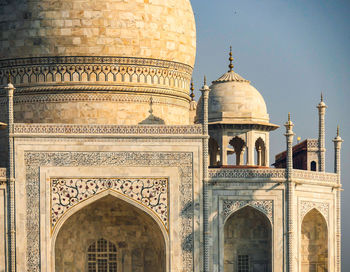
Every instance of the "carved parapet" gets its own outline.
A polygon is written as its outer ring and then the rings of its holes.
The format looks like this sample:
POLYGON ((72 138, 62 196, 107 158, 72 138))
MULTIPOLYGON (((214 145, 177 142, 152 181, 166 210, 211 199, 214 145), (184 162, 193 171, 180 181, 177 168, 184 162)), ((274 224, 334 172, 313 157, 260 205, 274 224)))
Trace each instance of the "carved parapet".
POLYGON ((313 171, 299 170, 293 169, 293 179, 298 179, 306 181, 323 182, 336 183, 338 179, 338 175, 333 173, 317 172, 313 171))

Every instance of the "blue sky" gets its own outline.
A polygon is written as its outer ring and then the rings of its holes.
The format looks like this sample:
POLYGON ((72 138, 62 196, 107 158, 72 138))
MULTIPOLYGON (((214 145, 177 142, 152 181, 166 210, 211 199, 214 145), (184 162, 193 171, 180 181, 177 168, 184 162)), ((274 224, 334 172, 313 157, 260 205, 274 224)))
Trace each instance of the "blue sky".
MULTIPOLYGON (((326 117, 326 170, 332 173, 334 152, 332 140, 336 133, 336 126, 340 124, 341 136, 345 140, 342 150, 342 180, 344 191, 342 195, 342 271, 346 271, 350 264, 350 163, 350 14, 350 0, 344 0, 238 0, 191 0, 197 24, 197 56, 193 79, 197 90, 202 84, 203 74, 207 75, 208 81, 213 81, 227 71, 229 45, 233 47, 235 71, 250 81, 260 92, 266 101, 271 122, 282 126, 290 110, 295 125, 294 132, 302 138, 316 138, 318 133, 318 118, 316 106, 319 101, 321 92, 323 92, 325 101, 328 106, 326 117)), ((275 154, 285 149, 284 127, 271 133, 270 154, 272 163, 275 154)), ((200 94, 196 91, 197 100, 200 94)))

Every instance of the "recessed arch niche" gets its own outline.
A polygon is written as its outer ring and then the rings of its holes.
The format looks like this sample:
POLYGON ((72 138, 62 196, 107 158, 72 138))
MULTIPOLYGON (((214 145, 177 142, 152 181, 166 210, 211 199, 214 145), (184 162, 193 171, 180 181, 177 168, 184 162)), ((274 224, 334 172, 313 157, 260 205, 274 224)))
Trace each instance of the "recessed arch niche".
POLYGON ((327 223, 324 217, 318 210, 314 208, 305 215, 302 222, 301 231, 301 272, 318 271, 328 271, 328 230, 327 223))
POLYGON ((103 239, 115 245, 116 245, 117 271, 126 272, 138 271, 147 272, 166 272, 166 246, 164 237, 162 231, 159 226, 153 218, 145 212, 133 205, 112 195, 107 195, 84 207, 77 211, 68 218, 59 229, 55 242, 54 248, 55 256, 55 271, 88 271, 88 250, 94 242, 103 239))
POLYGON ((249 206, 247 206, 233 213, 226 221, 224 225, 224 272, 236 272, 240 271, 259 272, 263 271, 270 272, 272 271, 272 267, 271 263, 272 257, 272 228, 269 220, 266 215, 254 208, 249 206))

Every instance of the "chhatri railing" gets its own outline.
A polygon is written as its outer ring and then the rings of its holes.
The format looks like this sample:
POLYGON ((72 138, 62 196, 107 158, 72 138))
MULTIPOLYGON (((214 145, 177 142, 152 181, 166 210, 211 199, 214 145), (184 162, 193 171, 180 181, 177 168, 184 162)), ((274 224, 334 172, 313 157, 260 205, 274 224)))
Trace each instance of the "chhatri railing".
MULTIPOLYGON (((213 168, 209 169, 209 175, 210 179, 215 180, 236 179, 234 180, 251 179, 260 179, 282 181, 286 179, 286 169, 262 168, 243 168, 213 168)), ((302 170, 293 169, 292 174, 292 179, 296 181, 307 181, 316 183, 321 182, 325 182, 334 184, 338 182, 338 175, 334 173, 319 172, 302 170)))

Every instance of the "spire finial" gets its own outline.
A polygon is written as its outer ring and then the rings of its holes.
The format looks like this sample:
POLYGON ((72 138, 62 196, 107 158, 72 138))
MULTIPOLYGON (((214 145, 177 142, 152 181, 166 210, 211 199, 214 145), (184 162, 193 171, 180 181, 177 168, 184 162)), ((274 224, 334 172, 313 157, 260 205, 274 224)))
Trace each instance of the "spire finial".
POLYGON ((8 77, 8 84, 12 84, 11 79, 11 73, 9 70, 8 77))
POLYGON ((191 101, 194 101, 194 96, 195 98, 194 91, 194 84, 192 79, 191 81, 191 85, 190 89, 191 93, 190 92, 191 101))
POLYGON ((323 102, 323 92, 321 92, 321 102, 323 102))
POLYGON ((229 59, 230 63, 228 67, 229 67, 229 72, 233 71, 234 66, 232 62, 233 62, 234 58, 233 60, 232 53, 232 46, 230 46, 229 59))
POLYGON ((288 122, 292 121, 291 120, 291 115, 289 111, 288 116, 288 122))
POLYGON ((153 98, 151 95, 150 102, 150 108, 149 112, 152 116, 153 112, 153 98))
POLYGON ((337 127, 337 137, 341 136, 340 135, 340 131, 339 133, 340 128, 339 130, 339 124, 337 127))
POLYGON ((207 79, 205 74, 204 79, 204 86, 208 85, 207 84, 207 79))

